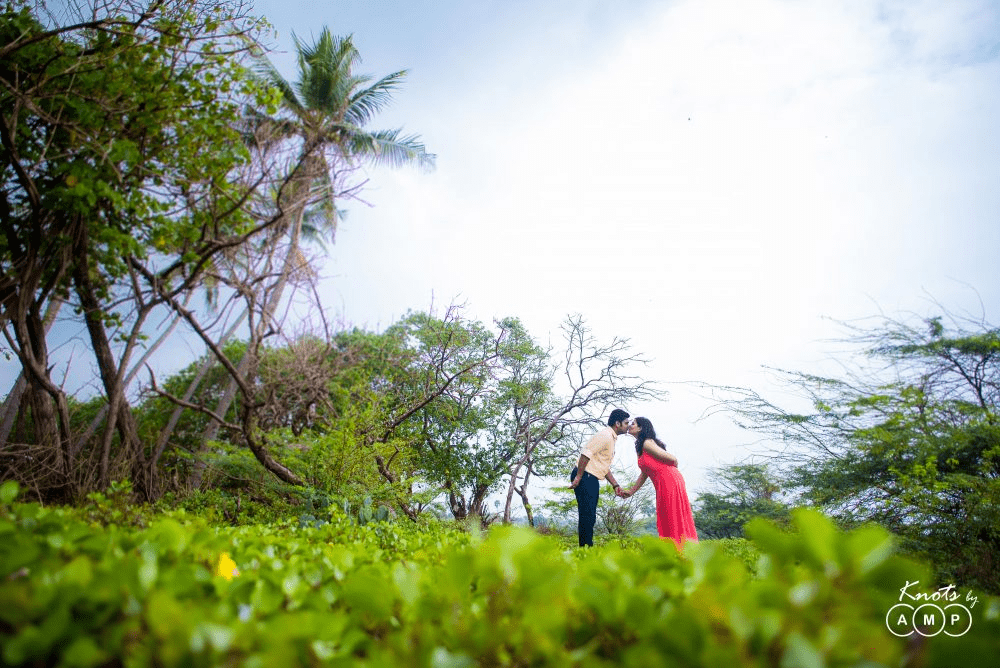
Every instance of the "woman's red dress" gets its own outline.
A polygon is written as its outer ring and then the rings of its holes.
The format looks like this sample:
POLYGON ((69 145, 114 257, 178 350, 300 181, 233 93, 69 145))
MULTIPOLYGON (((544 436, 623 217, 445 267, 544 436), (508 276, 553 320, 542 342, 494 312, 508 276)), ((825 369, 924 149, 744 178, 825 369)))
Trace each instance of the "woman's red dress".
POLYGON ((660 537, 673 539, 679 548, 684 540, 698 541, 693 515, 682 474, 675 465, 667 464, 654 458, 644 451, 637 461, 640 470, 647 475, 654 485, 656 496, 657 531, 660 537))

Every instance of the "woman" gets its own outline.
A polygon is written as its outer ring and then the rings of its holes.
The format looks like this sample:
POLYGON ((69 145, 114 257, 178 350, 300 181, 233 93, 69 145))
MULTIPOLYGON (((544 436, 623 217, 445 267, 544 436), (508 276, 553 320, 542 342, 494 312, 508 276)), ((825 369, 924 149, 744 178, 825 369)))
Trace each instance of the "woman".
POLYGON ((642 487, 648 477, 652 480, 656 492, 657 528, 660 538, 672 538, 680 549, 683 540, 697 541, 698 539, 684 480, 677 467, 677 458, 665 451, 665 445, 657 438, 651 421, 643 417, 636 417, 630 425, 628 433, 636 438, 636 449, 641 476, 629 490, 619 493, 625 499, 642 487))

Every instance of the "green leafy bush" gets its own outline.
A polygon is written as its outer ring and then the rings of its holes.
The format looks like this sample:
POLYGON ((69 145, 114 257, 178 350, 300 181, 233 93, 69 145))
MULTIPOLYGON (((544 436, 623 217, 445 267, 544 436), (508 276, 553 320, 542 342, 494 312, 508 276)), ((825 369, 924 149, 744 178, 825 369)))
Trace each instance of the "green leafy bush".
POLYGON ((979 595, 970 630, 959 637, 940 635, 914 641, 892 635, 884 620, 907 582, 929 583, 925 567, 894 555, 892 538, 880 528, 863 528, 845 534, 818 513, 796 513, 793 534, 762 522, 749 525, 752 549, 711 541, 688 545, 680 555, 672 542, 643 537, 627 550, 613 543, 591 549, 566 548, 558 541, 521 527, 494 527, 487 533, 462 531, 448 523, 358 523, 340 512, 320 527, 276 526, 215 527, 180 513, 162 516, 145 528, 92 525, 80 511, 13 503, 10 487, 0 488, 0 635, 5 665, 309 665, 352 666, 566 665, 597 666, 952 666, 959 655, 963 666, 991 666, 1000 646, 1000 600, 979 595), (745 565, 753 549, 758 551, 756 578, 745 565))
POLYGON ((746 566, 749 572, 756 575, 760 556, 760 553, 753 543, 746 539, 742 538, 726 538, 702 542, 710 543, 715 545, 726 553, 742 563, 746 566))

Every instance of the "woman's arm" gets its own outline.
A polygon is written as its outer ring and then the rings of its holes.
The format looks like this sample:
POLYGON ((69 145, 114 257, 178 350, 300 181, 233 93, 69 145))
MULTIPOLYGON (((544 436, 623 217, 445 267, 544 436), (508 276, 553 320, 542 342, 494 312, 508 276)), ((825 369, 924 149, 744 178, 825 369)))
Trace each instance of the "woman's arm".
POLYGON ((620 492, 619 496, 623 498, 627 498, 632 495, 642 487, 648 476, 645 472, 641 472, 640 476, 634 485, 628 490, 620 492))
POLYGON ((647 439, 643 445, 643 450, 646 452, 652 457, 657 460, 670 465, 677 466, 678 462, 677 458, 658 445, 656 442, 651 439, 647 439))

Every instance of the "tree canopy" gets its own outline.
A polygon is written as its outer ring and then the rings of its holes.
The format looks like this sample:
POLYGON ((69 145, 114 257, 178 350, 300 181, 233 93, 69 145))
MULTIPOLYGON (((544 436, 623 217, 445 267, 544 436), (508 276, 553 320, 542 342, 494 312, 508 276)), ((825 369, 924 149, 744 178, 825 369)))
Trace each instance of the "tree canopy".
POLYGON ((843 360, 844 374, 833 377, 790 371, 777 372, 799 396, 810 401, 812 411, 788 411, 751 390, 727 390, 723 405, 743 424, 769 435, 786 446, 774 459, 782 468, 782 487, 803 504, 819 507, 849 526, 875 521, 902 537, 906 549, 931 558, 941 571, 941 577, 1000 589, 1000 571, 995 556, 1000 550, 1000 426, 996 420, 1000 401, 1000 329, 984 321, 958 317, 948 312, 916 322, 883 317, 866 326, 851 324, 849 340, 859 352, 852 360, 843 360))

